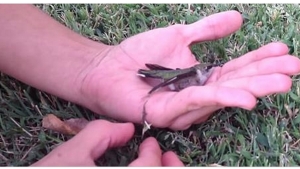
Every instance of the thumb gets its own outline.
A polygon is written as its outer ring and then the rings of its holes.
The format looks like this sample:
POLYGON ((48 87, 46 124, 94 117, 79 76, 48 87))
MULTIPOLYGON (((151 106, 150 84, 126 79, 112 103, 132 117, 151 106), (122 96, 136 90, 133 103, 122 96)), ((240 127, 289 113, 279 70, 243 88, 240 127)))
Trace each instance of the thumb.
POLYGON ((129 166, 162 166, 161 157, 162 159, 162 152, 160 148, 158 143, 155 138, 151 137, 149 137, 143 141, 139 148, 139 154, 137 159, 132 162, 129 166))
POLYGON ((240 28, 243 22, 243 21, 242 17, 240 13, 236 11, 226 11, 224 12, 217 13, 206 17, 196 22, 186 26, 184 32, 185 36, 189 39, 188 42, 190 43, 194 42, 198 42, 212 40, 216 40, 223 37, 227 36, 236 31, 240 28))
POLYGON ((124 145, 133 135, 134 131, 134 126, 130 123, 112 123, 107 121, 101 120, 97 120, 89 123, 83 130, 70 140, 64 143, 55 149, 49 154, 41 160, 33 165, 40 166, 40 165, 47 166, 90 166, 95 165, 94 160, 98 158, 109 148, 120 146, 124 145))

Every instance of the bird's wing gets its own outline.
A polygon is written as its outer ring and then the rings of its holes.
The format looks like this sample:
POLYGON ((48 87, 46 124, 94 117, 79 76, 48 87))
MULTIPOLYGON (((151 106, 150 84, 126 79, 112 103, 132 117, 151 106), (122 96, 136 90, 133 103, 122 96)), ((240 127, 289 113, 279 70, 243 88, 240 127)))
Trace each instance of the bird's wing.
POLYGON ((173 70, 173 69, 161 66, 156 64, 151 64, 147 63, 144 65, 147 65, 145 66, 151 70, 173 70))
POLYGON ((164 87, 173 83, 175 83, 180 80, 184 78, 186 78, 190 76, 194 76, 198 73, 195 71, 191 71, 189 72, 185 72, 181 74, 179 74, 176 76, 172 78, 168 79, 161 83, 153 87, 148 93, 150 94, 162 87, 164 87))

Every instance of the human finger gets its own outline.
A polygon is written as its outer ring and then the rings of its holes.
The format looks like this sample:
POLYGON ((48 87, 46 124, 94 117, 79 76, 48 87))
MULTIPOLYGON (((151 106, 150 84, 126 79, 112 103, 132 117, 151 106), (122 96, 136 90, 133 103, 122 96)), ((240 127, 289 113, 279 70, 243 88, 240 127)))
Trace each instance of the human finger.
POLYGON ((277 73, 272 74, 256 76, 247 77, 225 81, 219 84, 222 86, 234 88, 237 88, 245 90, 251 93, 256 97, 260 97, 276 93, 283 93, 289 91, 292 85, 292 81, 290 77, 286 75, 277 73))
POLYGON ((283 43, 277 42, 273 42, 261 47, 256 50, 250 52, 242 56, 237 58, 230 61, 225 64, 224 65, 221 70, 221 75, 223 75, 231 71, 234 71, 247 65, 253 62, 261 60, 265 58, 272 57, 280 56, 288 54, 288 46, 283 43))
POLYGON ((95 165, 94 160, 98 158, 109 148, 123 145, 133 136, 134 130, 133 124, 129 123, 112 123, 107 121, 101 120, 97 120, 89 123, 86 127, 70 140, 64 143, 55 149, 42 159, 32 166, 91 166, 95 165))
MULTIPOLYGON (((275 73, 275 74, 247 77, 225 81, 217 85, 230 88, 235 88, 249 92, 254 97, 260 97, 276 93, 282 93, 286 92, 291 88, 292 82, 290 77, 286 75, 282 74, 275 73)), ((186 113, 181 115, 174 119, 170 127, 175 130, 181 129, 186 129, 192 125, 201 122, 206 119, 213 112, 223 107, 231 107, 233 106, 228 106, 222 105, 224 106, 205 106, 195 110, 186 113)), ((234 96, 233 92, 232 95, 227 97, 229 98, 234 96)), ((245 99, 244 97, 239 99, 245 99)))
POLYGON ((228 72, 229 73, 223 75, 220 78, 222 81, 227 80, 239 78, 249 76, 265 75, 275 73, 280 73, 288 75, 294 75, 299 73, 300 71, 300 59, 297 57, 289 55, 285 55, 274 58, 268 58, 258 61, 253 62, 238 69, 234 71, 228 72))
POLYGON ((184 165, 180 160, 177 155, 173 152, 171 151, 167 151, 169 152, 165 152, 162 156, 162 166, 166 166, 170 167, 172 166, 183 167, 184 165))
POLYGON ((189 128, 192 124, 197 124, 206 120, 210 117, 211 114, 217 110, 222 108, 226 106, 206 106, 195 110, 193 110, 184 114, 183 114, 175 119, 173 121, 169 128, 173 129, 174 130, 185 130, 189 128))
POLYGON ((178 117, 191 111, 199 109, 203 107, 210 106, 219 106, 238 107, 243 108, 249 110, 255 106, 256 102, 256 98, 250 93, 241 89, 237 88, 233 88, 214 85, 209 85, 207 86, 192 86, 185 89, 179 92, 171 92, 167 94, 163 92, 157 93, 151 97, 148 101, 146 105, 147 113, 147 120, 150 121, 153 125, 158 126, 165 127, 161 125, 171 125, 172 121, 178 117), (157 114, 159 114, 159 118, 157 118, 157 114))
POLYGON ((189 44, 203 41, 214 40, 227 36, 232 33, 238 30, 241 26, 243 21, 242 17, 240 13, 236 11, 225 11, 227 12, 222 12, 210 15, 198 21, 183 27, 182 32, 184 36, 189 44))
POLYGON ((143 141, 139 148, 139 153, 138 158, 131 163, 130 164, 129 166, 161 166, 162 164, 161 162, 162 154, 161 150, 155 138, 151 137, 149 137, 143 141))

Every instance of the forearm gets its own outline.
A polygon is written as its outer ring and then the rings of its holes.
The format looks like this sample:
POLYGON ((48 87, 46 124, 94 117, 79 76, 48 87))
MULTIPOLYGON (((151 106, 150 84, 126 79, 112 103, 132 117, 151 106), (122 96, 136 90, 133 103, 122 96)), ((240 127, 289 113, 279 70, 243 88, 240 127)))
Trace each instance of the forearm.
POLYGON ((109 46, 89 40, 70 30, 35 7, 30 5, 0 5, 0 71, 9 75, 39 89, 50 93, 74 102, 78 102, 77 98, 81 96, 79 91, 80 85, 79 81, 83 79, 85 75, 86 69, 95 56, 105 52, 109 46))

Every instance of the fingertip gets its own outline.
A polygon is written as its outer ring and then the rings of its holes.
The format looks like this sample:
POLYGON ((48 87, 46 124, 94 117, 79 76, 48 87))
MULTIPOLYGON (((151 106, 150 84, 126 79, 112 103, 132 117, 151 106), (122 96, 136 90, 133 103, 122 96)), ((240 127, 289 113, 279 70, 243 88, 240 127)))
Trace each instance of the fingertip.
POLYGON ((287 45, 281 42, 272 42, 264 45, 252 52, 250 52, 244 55, 247 56, 247 55, 249 56, 254 55, 251 57, 254 57, 253 61, 260 60, 269 57, 280 56, 288 54, 289 49, 287 45))
POLYGON ((235 71, 239 69, 240 68, 245 67, 245 66, 260 60, 273 57, 276 57, 288 54, 289 50, 287 45, 281 42, 272 42, 258 48, 258 49, 251 51, 240 57, 234 59, 228 62, 223 66, 221 70, 221 74, 223 75, 232 71, 235 71))
POLYGON ((168 151, 164 153, 162 157, 162 166, 174 166, 183 167, 184 165, 176 154, 177 153, 175 153, 171 151, 168 151))
POLYGON ((161 166, 161 162, 162 152, 155 138, 151 137, 149 137, 142 142, 139 148, 139 151, 138 158, 132 162, 129 166, 161 166))
POLYGON ((257 98, 250 93, 245 91, 240 90, 240 91, 236 92, 241 94, 239 95, 237 94, 235 99, 232 100, 236 100, 234 101, 238 102, 238 106, 237 107, 247 110, 251 110, 256 106, 257 98))
POLYGON ((290 75, 296 75, 300 73, 300 59, 298 57, 294 56, 289 56, 291 57, 290 62, 290 66, 287 68, 291 69, 289 71, 290 75))
POLYGON ((243 17, 241 13, 239 11, 235 10, 228 10, 230 11, 225 11, 213 14, 210 16, 222 17, 226 15, 227 21, 232 21, 230 22, 234 21, 236 29, 241 27, 243 23, 243 17))
POLYGON ((134 124, 129 122, 125 122, 127 123, 121 123, 117 124, 120 125, 120 128, 128 128, 126 130, 132 133, 133 134, 135 129, 134 126, 134 124))
POLYGON ((157 141, 154 137, 149 137, 145 139, 140 146, 140 151, 144 151, 144 149, 149 149, 157 151, 155 152, 160 152, 161 154, 161 151, 159 145, 157 141))
POLYGON ((279 93, 285 93, 289 91, 291 89, 292 85, 292 80, 289 76, 280 74, 274 74, 273 76, 277 79, 273 80, 278 83, 274 83, 277 84, 278 92, 279 93))
POLYGON ((125 127, 129 129, 134 129, 134 127, 133 123, 128 122, 124 123, 117 123, 111 122, 107 120, 99 119, 101 120, 94 120, 88 123, 90 124, 86 125, 93 128, 97 128, 100 127, 100 126, 105 128, 106 127, 125 127))
POLYGON ((96 120, 90 121, 84 129, 87 130, 90 128, 94 129, 99 127, 100 126, 106 125, 104 126, 109 125, 112 123, 110 122, 105 120, 99 119, 101 120, 96 120))
POLYGON ((86 139, 82 141, 83 145, 85 141, 89 145, 86 145, 86 149, 90 148, 91 154, 90 154, 93 159, 97 159, 100 156, 109 148, 124 146, 132 137, 134 133, 134 127, 132 123, 114 123, 104 120, 96 120, 92 122, 91 123, 88 127, 92 129, 85 133, 84 139, 86 139))
POLYGON ((256 105, 256 102, 258 100, 254 99, 255 101, 254 101, 249 104, 246 105, 248 106, 242 107, 242 108, 246 110, 250 111, 254 109, 256 105))
POLYGON ((189 44, 195 43, 208 40, 216 40, 229 35, 234 32, 241 28, 243 21, 242 15, 238 12, 233 10, 232 11, 228 11, 216 13, 208 16, 198 21, 184 27, 184 34, 183 32, 185 38, 189 44), (202 33, 205 32, 204 34, 202 33))
POLYGON ((274 55, 283 55, 288 53, 289 52, 289 48, 288 48, 287 44, 286 44, 282 42, 278 41, 279 42, 273 42, 266 45, 264 46, 266 47, 270 50, 268 51, 274 51, 270 53, 274 53, 274 55))
POLYGON ((239 11, 235 10, 229 10, 231 11, 227 11, 231 16, 232 14, 231 18, 232 16, 232 19, 236 19, 237 21, 235 22, 240 23, 240 26, 242 26, 243 22, 243 17, 239 11))
POLYGON ((289 49, 288 45, 282 42, 277 42, 278 48, 282 48, 280 49, 286 53, 290 52, 289 51, 289 49))
POLYGON ((101 119, 99 120, 94 120, 88 123, 84 130, 90 130, 94 132, 100 131, 104 129, 117 130, 119 129, 126 130, 126 132, 134 133, 134 126, 133 124, 129 122, 125 123, 115 123, 105 120, 101 119))
MULTIPOLYGON (((175 121, 175 122, 170 125, 169 128, 174 131, 180 131, 189 129, 191 127, 192 123, 186 123, 188 122, 178 124, 176 120, 175 121)), ((182 121, 186 121, 184 118, 182 121)), ((180 118, 182 118, 181 116, 180 118)))

